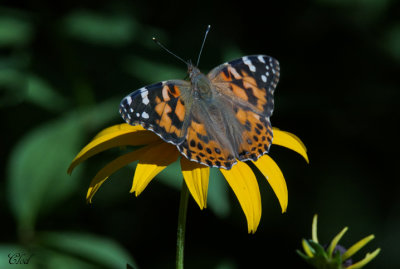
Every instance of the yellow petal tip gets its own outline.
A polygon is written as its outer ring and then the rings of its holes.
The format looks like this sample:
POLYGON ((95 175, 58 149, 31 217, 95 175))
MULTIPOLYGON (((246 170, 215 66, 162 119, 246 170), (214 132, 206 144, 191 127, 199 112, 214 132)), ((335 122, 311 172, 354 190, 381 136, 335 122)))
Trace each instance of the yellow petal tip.
POLYGON ((307 150, 303 142, 295 135, 289 132, 284 131, 280 130, 277 128, 273 127, 273 132, 274 136, 273 140, 273 144, 279 145, 285 147, 294 151, 301 155, 305 160, 309 165, 309 159, 307 154, 307 150))

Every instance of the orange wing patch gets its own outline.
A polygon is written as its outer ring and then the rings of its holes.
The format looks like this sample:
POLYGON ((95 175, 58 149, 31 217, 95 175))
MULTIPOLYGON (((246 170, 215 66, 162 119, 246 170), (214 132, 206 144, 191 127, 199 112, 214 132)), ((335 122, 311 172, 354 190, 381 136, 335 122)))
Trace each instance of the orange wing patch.
POLYGON ((252 77, 248 75, 245 71, 242 71, 243 75, 243 85, 246 90, 247 94, 247 95, 251 95, 255 97, 256 99, 256 107, 261 111, 263 111, 264 107, 265 106, 267 102, 266 93, 266 89, 260 88, 258 88, 256 80, 252 77))
POLYGON ((228 150, 224 148, 218 143, 214 140, 213 140, 208 136, 203 124, 192 121, 188 129, 185 141, 181 145, 177 146, 181 153, 187 157, 190 160, 212 167, 224 168, 229 169, 237 162, 234 157, 228 150))
POLYGON ((164 101, 168 101, 172 98, 176 98, 180 96, 181 93, 179 89, 180 88, 175 85, 171 84, 165 84, 163 88, 162 89, 162 96, 164 100, 164 101))
POLYGON ((176 137, 180 137, 182 133, 182 126, 185 116, 185 111, 186 111, 183 100, 180 99, 180 92, 179 88, 175 85, 171 84, 166 84, 162 87, 160 96, 156 96, 154 100, 156 104, 154 110, 159 117, 154 121, 159 127, 163 128, 165 132, 176 137))
POLYGON ((233 94, 242 99, 246 101, 248 101, 248 96, 245 89, 234 84, 231 84, 231 87, 233 94))
POLYGON ((247 111, 243 109, 238 109, 236 116, 239 121, 245 128, 242 134, 242 142, 237 150, 239 156, 239 160, 257 160, 261 156, 269 151, 269 148, 272 143, 273 134, 272 131, 272 127, 268 118, 263 118, 251 111, 247 111))
POLYGON ((219 73, 219 74, 215 79, 215 83, 222 82, 229 82, 229 86, 234 96, 250 103, 254 106, 260 111, 264 111, 267 103, 267 90, 264 88, 259 88, 257 82, 252 75, 243 70, 239 71, 229 65, 224 71, 219 73))
POLYGON ((178 98, 177 104, 175 108, 175 111, 174 111, 179 120, 182 122, 184 121, 185 113, 185 106, 184 106, 182 101, 179 99, 178 98))

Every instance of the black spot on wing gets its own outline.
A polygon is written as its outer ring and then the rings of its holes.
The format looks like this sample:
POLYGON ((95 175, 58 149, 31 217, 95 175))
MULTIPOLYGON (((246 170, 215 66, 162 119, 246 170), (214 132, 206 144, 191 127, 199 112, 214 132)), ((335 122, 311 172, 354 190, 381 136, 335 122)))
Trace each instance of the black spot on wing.
MULTIPOLYGON (((171 98, 169 102, 168 100, 168 104, 171 108, 171 111, 166 114, 171 120, 171 125, 176 127, 178 130, 182 129, 183 123, 178 117, 175 112, 175 110, 178 100, 178 98, 171 98)), ((176 139, 177 137, 178 136, 174 133, 172 131, 170 135, 169 132, 168 132, 167 136, 171 136, 172 139, 176 139)), ((160 120, 160 116, 156 113, 153 112, 154 116, 154 117, 158 117, 160 120)), ((163 127, 159 127, 157 124, 157 128, 161 128, 163 127)), ((165 130, 167 131, 169 131, 170 130, 165 130)))
POLYGON ((246 90, 246 94, 248 98, 248 102, 255 106, 257 106, 258 100, 254 94, 252 89, 251 88, 247 88, 246 90))
POLYGON ((202 135, 198 133, 197 132, 197 137, 205 143, 207 144, 209 141, 209 137, 207 136, 202 135))
POLYGON ((170 92, 173 94, 176 94, 175 86, 172 84, 167 84, 168 87, 170 92))
POLYGON ((222 71, 227 78, 230 78, 231 76, 231 75, 228 70, 227 68, 224 68, 222 71))
POLYGON ((197 148, 200 150, 204 149, 203 148, 202 144, 200 142, 197 144, 197 148))
POLYGON ((232 83, 243 89, 245 88, 243 82, 243 80, 239 79, 235 80, 233 80, 232 83))

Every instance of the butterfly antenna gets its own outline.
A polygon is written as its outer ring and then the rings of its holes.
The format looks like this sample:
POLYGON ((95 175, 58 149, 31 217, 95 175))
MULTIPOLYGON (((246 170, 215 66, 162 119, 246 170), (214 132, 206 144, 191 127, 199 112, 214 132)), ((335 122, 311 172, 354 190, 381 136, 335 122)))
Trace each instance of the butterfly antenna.
POLYGON ((154 42, 167 52, 178 59, 183 62, 184 62, 187 66, 188 62, 184 60, 180 57, 175 54, 169 50, 163 45, 154 37, 152 38, 154 42))
POLYGON ((206 39, 211 26, 209 24, 206 30, 204 38, 202 44, 199 54, 196 66, 199 66, 200 57, 203 50, 203 49, 205 42, 206 39))

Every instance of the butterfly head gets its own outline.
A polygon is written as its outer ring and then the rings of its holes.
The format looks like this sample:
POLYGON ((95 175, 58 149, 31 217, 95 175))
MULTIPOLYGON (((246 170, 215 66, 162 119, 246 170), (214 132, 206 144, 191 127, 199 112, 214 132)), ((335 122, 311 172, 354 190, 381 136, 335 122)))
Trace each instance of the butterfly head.
POLYGON ((201 73, 199 69, 194 65, 193 65, 191 61, 189 60, 187 64, 188 68, 188 71, 187 71, 189 75, 189 77, 191 80, 199 74, 201 73))

